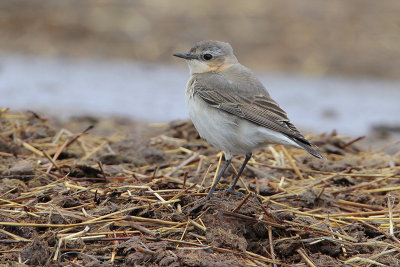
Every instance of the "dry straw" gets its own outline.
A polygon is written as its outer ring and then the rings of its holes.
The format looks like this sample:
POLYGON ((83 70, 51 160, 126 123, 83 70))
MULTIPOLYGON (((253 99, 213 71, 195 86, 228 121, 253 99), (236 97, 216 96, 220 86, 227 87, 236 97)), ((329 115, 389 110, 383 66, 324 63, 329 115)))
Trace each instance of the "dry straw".
MULTIPOLYGON (((138 236, 143 241, 132 250, 151 256, 155 265, 158 251, 154 244, 166 243, 164 250, 177 257, 179 250, 185 249, 194 253, 200 250, 211 251, 216 255, 230 255, 245 265, 256 266, 300 262, 319 267, 317 253, 324 254, 338 264, 387 266, 388 257, 396 258, 400 251, 398 228, 400 224, 399 187, 400 175, 399 158, 376 152, 354 151, 354 142, 335 135, 316 137, 322 150, 331 152, 334 145, 339 152, 327 155, 327 162, 312 161, 299 150, 276 147, 256 152, 242 180, 245 196, 227 196, 216 194, 223 200, 216 200, 196 209, 192 203, 204 196, 222 163, 222 155, 197 138, 190 123, 172 125, 165 131, 149 139, 147 146, 158 149, 163 156, 157 161, 144 160, 139 164, 117 159, 115 163, 100 162, 111 149, 117 158, 125 155, 114 147, 125 139, 117 135, 107 137, 91 134, 91 126, 76 134, 65 130, 55 131, 45 120, 31 114, 14 114, 2 109, 0 132, 1 183, 11 180, 16 184, 0 192, 0 243, 3 253, 13 255, 17 261, 20 253, 35 238, 25 236, 23 229, 33 228, 41 240, 45 240, 51 232, 57 241, 50 260, 67 264, 75 256, 64 253, 73 251, 86 254, 95 259, 121 264, 127 256, 119 249, 122 243, 138 236), (266 232, 255 235, 247 232, 260 247, 239 247, 213 238, 222 227, 211 216, 217 216, 226 223, 227 231, 239 231, 229 228, 239 224, 251 231, 258 225, 266 232), (371 255, 358 255, 358 247, 370 248, 371 255), (319 244, 340 250, 334 253, 325 252, 319 244), (97 254, 99 246, 113 246, 112 250, 104 250, 102 255, 97 254), (67 244, 78 240, 85 245, 72 248, 67 244), (291 244, 292 249, 283 250, 282 244, 291 244), (19 187, 15 180, 22 180, 25 186, 19 187), (19 168, 15 165, 23 160, 25 165, 19 168), (28 187, 29 181, 37 181, 28 187)), ((226 177, 227 184, 237 169, 233 168, 230 176, 226 177)), ((242 233, 237 233, 237 237, 244 238, 242 233)), ((219 233, 222 239, 228 235, 219 233)))

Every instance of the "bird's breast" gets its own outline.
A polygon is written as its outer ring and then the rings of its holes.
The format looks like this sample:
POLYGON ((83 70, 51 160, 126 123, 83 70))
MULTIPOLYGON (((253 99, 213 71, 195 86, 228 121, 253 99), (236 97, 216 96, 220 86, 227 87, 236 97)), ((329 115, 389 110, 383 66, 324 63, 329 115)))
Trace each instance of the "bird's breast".
POLYGON ((200 136, 219 149, 226 151, 230 151, 236 142, 236 130, 237 126, 235 118, 230 114, 219 110, 209 105, 193 92, 193 88, 188 87, 186 93, 186 100, 190 117, 200 136))

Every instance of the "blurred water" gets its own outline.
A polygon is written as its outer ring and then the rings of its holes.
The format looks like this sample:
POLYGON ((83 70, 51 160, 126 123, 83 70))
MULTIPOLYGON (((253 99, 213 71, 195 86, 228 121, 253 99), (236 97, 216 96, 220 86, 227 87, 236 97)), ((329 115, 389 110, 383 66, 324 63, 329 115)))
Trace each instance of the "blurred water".
MULTIPOLYGON (((164 122, 188 117, 185 104, 184 91, 189 75, 185 64, 177 59, 177 66, 105 60, 83 60, 60 58, 51 58, 0 54, 0 106, 9 107, 14 110, 31 110, 48 113, 53 116, 66 117, 73 115, 90 115, 103 116, 114 115, 152 122, 164 122)), ((304 77, 291 74, 259 73, 260 78, 272 96, 287 112, 292 121, 301 128, 320 133, 337 129, 340 133, 354 136, 367 134, 373 124, 400 124, 400 82, 393 82, 369 79, 349 79, 329 77, 304 77)))

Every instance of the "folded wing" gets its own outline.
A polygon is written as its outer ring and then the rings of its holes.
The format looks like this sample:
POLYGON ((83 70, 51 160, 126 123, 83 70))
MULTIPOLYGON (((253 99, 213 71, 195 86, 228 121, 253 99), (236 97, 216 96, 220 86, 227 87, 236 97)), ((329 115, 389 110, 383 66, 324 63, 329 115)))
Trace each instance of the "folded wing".
POLYGON ((255 96, 244 94, 245 90, 238 90, 233 87, 231 92, 229 91, 229 84, 225 84, 220 88, 215 88, 215 84, 213 84, 214 89, 201 81, 195 81, 194 86, 194 94, 199 96, 203 100, 211 106, 267 128, 281 133, 285 135, 295 142, 311 154, 319 158, 324 158, 321 154, 313 148, 311 143, 303 136, 289 120, 285 111, 283 111, 275 101, 266 95, 253 95, 255 96))

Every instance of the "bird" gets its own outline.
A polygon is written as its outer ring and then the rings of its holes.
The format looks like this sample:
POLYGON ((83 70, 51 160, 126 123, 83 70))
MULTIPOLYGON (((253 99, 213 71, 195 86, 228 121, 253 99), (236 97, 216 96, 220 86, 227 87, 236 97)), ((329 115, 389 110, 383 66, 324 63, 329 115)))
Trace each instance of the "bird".
POLYGON ((191 76, 187 84, 186 93, 186 102, 191 120, 200 136, 212 145, 224 152, 225 162, 206 196, 199 202, 203 202, 213 197, 214 191, 222 176, 232 161, 232 157, 237 155, 245 157, 243 163, 230 187, 224 193, 233 193, 237 182, 254 151, 268 145, 279 144, 300 148, 320 159, 324 158, 314 145, 307 140, 290 121, 286 113, 270 95, 264 86, 251 70, 239 63, 230 44, 222 41, 207 40, 195 43, 188 53, 175 53, 173 56, 185 59, 188 65, 191 76))

